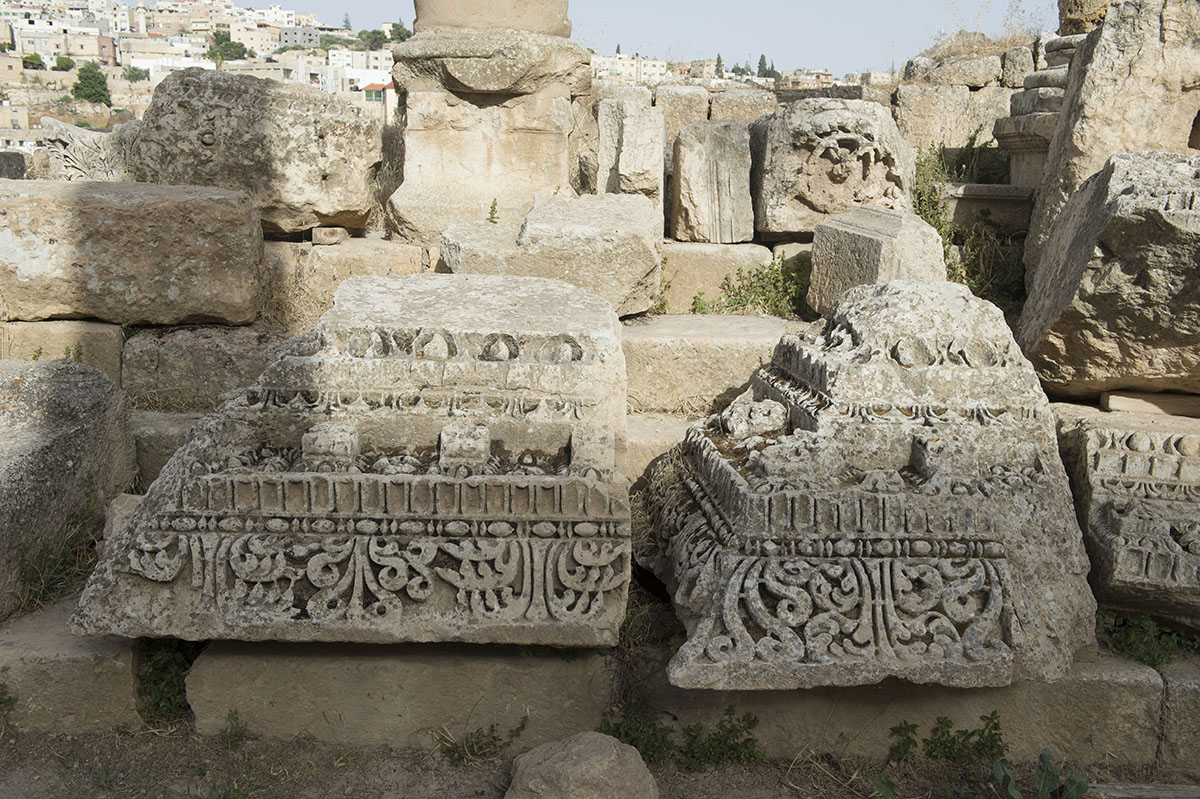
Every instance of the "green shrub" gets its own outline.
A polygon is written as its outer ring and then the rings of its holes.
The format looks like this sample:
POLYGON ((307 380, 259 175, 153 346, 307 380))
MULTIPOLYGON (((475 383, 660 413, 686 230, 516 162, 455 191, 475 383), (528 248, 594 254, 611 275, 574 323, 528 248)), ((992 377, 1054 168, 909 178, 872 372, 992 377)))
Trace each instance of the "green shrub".
POLYGON ((54 71, 58 71, 65 72, 75 68, 76 62, 68 57, 59 55, 56 59, 55 64, 50 68, 54 71))
POLYGON ((693 299, 692 314, 730 314, 761 313, 786 318, 815 319, 819 317, 807 303, 806 297, 811 269, 811 262, 801 260, 799 267, 788 268, 781 257, 777 256, 770 262, 749 270, 739 268, 735 275, 725 275, 720 288, 721 296, 712 300, 705 298, 702 291, 693 299))
POLYGON ((137 675, 141 717, 148 722, 170 722, 187 718, 191 713, 186 696, 186 677, 202 648, 202 644, 171 639, 145 639, 139 642, 138 651, 140 664, 137 675))
POLYGON ((1200 651, 1200 633, 1175 628, 1148 616, 1136 614, 1124 614, 1108 609, 1101 609, 1097 616, 1097 635, 1112 651, 1154 668, 1166 665, 1178 651, 1200 651))
POLYGON ((691 771, 728 764, 746 764, 762 761, 764 756, 758 741, 753 737, 752 731, 759 723, 754 714, 746 713, 738 719, 733 708, 728 707, 722 718, 711 732, 706 732, 703 725, 697 724, 685 727, 683 731, 684 741, 679 751, 678 762, 683 769, 691 771))
POLYGON ((663 762, 675 754, 677 748, 672 728, 660 722, 643 698, 637 697, 629 705, 619 720, 604 719, 597 731, 613 737, 620 741, 637 749, 646 762, 652 764, 663 762))
POLYGON ((111 106, 112 102, 106 78, 103 73, 94 62, 86 62, 80 65, 77 74, 77 80, 72 89, 72 93, 75 98, 89 102, 111 106))

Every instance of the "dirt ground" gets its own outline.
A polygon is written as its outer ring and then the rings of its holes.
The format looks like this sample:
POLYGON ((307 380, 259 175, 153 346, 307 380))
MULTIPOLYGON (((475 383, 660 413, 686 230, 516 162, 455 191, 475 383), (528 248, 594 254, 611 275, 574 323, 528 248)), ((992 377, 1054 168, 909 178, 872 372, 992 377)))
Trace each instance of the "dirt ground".
MULTIPOLYGON (((501 799, 508 784, 509 758, 457 765, 442 754, 340 748, 304 739, 287 742, 225 738, 205 739, 194 734, 189 725, 179 724, 168 730, 69 736, 32 735, 7 730, 0 739, 0 798, 11 799, 324 799, 335 797, 360 797, 372 799, 501 799)), ((871 798, 882 764, 800 754, 793 763, 726 766, 688 773, 674 765, 652 766, 663 799, 765 799, 784 796, 799 799, 871 798)), ((945 799, 944 783, 961 784, 955 773, 927 765, 888 769, 903 799, 945 799)), ((1092 782, 1188 782, 1187 776, 1128 772, 1095 774, 1092 782)), ((956 794, 960 796, 999 797, 999 791, 988 787, 979 794, 956 794)), ((1031 785, 1031 768, 1019 771, 1024 782, 1031 785)))

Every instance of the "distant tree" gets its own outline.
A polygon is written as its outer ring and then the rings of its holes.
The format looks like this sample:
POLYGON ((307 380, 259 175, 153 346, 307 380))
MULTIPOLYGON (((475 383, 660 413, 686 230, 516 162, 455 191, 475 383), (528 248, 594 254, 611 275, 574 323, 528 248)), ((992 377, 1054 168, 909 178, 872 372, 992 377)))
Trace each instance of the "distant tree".
POLYGON ((353 27, 351 23, 350 15, 346 12, 343 17, 342 28, 346 30, 353 30, 353 27))
POLYGON ((717 54, 715 70, 717 77, 724 77, 724 63, 721 55, 719 53, 717 54))
POLYGON ((616 47, 616 54, 619 55, 621 54, 621 45, 618 43, 616 47))
POLYGON ((204 54, 204 57, 216 63, 218 70, 224 61, 245 59, 247 57, 248 51, 244 44, 239 42, 226 41, 215 45, 208 51, 204 54))
POLYGON ((8 42, 0 42, 0 53, 6 52, 12 49, 12 44, 8 42))
POLYGON ((736 75, 742 76, 748 74, 748 70, 740 65, 735 64, 730 70, 730 72, 736 75))
POLYGON ((131 83, 142 81, 150 79, 150 71, 147 69, 135 67, 131 65, 125 67, 123 71, 122 76, 125 80, 131 83))
POLYGON ((41 70, 45 69, 45 65, 39 54, 35 53, 23 56, 22 59, 23 68, 29 70, 41 70))
POLYGON ((107 84, 106 78, 95 62, 86 62, 79 66, 77 74, 78 78, 72 89, 72 93, 76 99, 94 103, 101 103, 107 106, 112 105, 111 96, 107 84))
POLYGON ((763 78, 767 77, 768 67, 766 56, 764 54, 760 56, 757 71, 757 77, 763 78))
POLYGON ((381 30, 376 29, 374 30, 363 30, 358 32, 358 38, 366 45, 369 50, 376 50, 381 49, 388 40, 387 35, 381 30))
POLYGON ((214 40, 214 45, 218 45, 231 42, 231 35, 227 32, 219 31, 215 31, 213 36, 214 40))
POLYGON ((65 56, 59 55, 56 59, 54 66, 50 67, 54 71, 65 72, 75 68, 75 61, 65 56))
POLYGON ((391 41, 396 42, 402 42, 408 39, 412 36, 412 32, 405 26, 401 23, 397 22, 392 24, 390 34, 391 32, 391 41))

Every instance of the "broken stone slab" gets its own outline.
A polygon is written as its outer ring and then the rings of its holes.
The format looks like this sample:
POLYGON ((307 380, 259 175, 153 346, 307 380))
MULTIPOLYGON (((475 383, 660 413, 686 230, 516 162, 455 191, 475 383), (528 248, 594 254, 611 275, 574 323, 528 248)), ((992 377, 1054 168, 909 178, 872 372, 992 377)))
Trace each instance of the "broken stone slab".
POLYGON ((1010 112, 1013 117, 1037 113, 1057 113, 1061 111, 1064 95, 1063 89, 1045 87, 1018 92, 1011 97, 1010 112))
POLYGON ((666 129, 665 146, 666 171, 668 175, 674 175, 674 152, 676 139, 682 130, 690 125, 708 121, 709 113, 709 91, 701 86, 663 84, 655 90, 654 105, 663 110, 666 129))
POLYGON ((317 246, 332 246, 340 244, 349 240, 351 236, 349 231, 341 227, 319 227, 312 230, 312 243, 317 246))
POLYGON ((1000 81, 1003 71, 1001 57, 992 55, 979 57, 955 57, 935 64, 926 72, 921 75, 919 79, 935 85, 965 86, 972 89, 976 89, 995 84, 1000 81))
POLYGON ((136 182, 134 167, 138 158, 135 139, 142 123, 135 121, 115 126, 111 133, 84 129, 44 115, 40 120, 47 148, 39 151, 45 158, 34 177, 46 180, 64 180, 136 182))
POLYGON ((738 244, 734 245, 665 241, 663 245, 664 269, 663 280, 666 287, 663 293, 669 314, 692 314, 698 296, 702 303, 714 303, 722 297, 722 285, 727 277, 736 281, 739 273, 749 276, 772 262, 772 252, 765 247, 755 244, 738 244))
POLYGON ((877 204, 900 210, 910 210, 915 158, 912 148, 903 139, 888 110, 872 102, 810 98, 782 106, 751 125, 753 164, 751 183, 757 230, 770 238, 811 231, 825 219, 863 204, 877 204))
POLYGON ((628 369, 628 409, 630 413, 658 413, 694 415, 708 412, 743 392, 757 367, 770 363, 772 352, 783 335, 801 329, 803 325, 774 317, 721 315, 661 315, 633 321, 625 325, 623 347, 628 369))
POLYGON ((659 793, 656 783, 637 749, 610 736, 586 730, 561 741, 544 744, 517 757, 513 764, 511 784, 505 794, 505 799, 609 799, 613 797, 624 797, 628 799, 658 799, 659 793))
POLYGON ((189 431, 203 418, 201 413, 145 411, 135 411, 131 414, 130 429, 136 445, 139 483, 143 487, 149 487, 155 480, 177 450, 187 442, 189 431))
POLYGON ((262 302, 262 234, 257 212, 244 194, 203 187, 33 181, 0 181, 0 217, 8 220, 0 230, 0 321, 34 321, 66 317, 87 317, 120 324, 175 324, 205 321, 244 324, 253 320, 262 302))
POLYGON ((1008 116, 1012 90, 997 85, 972 91, 964 86, 900 85, 896 91, 893 111, 899 130, 907 142, 915 149, 926 148, 932 145, 942 145, 952 148, 986 145, 992 141, 992 132, 997 120, 1008 116))
POLYGON ((1002 56, 1002 68, 1001 83, 1004 87, 1019 89, 1023 87, 1025 77, 1035 71, 1035 61, 1032 48, 1024 46, 1018 46, 1006 50, 1002 56))
POLYGON ((1102 171, 1087 181, 1062 209, 1039 266, 1028 283, 1031 292, 1021 316, 1017 338, 1051 394, 1088 400, 1113 389, 1200 392, 1200 321, 1190 309, 1200 285, 1195 265, 1200 257, 1200 155, 1186 156, 1167 153, 1123 153, 1112 156, 1102 171))
POLYGON ((1193 655, 1176 658, 1160 667, 1164 683, 1165 693, 1163 708, 1163 732, 1160 753, 1160 762, 1164 767, 1196 770, 1195 752, 1200 751, 1200 657, 1193 655))
POLYGON ((1024 89, 1049 88, 1066 89, 1068 74, 1068 66, 1059 67, 1051 67, 1032 73, 1025 78, 1023 85, 1024 89))
POLYGON ((138 409, 171 412, 207 411, 217 407, 226 393, 244 388, 254 382, 275 357, 275 353, 287 340, 286 332, 275 327, 256 325, 236 328, 216 326, 146 329, 131 336, 125 344, 122 361, 122 386, 138 409))
POLYGON ((1200 490, 1200 419, 1135 413, 1103 412, 1086 406, 1056 405, 1060 449, 1069 473, 1092 564, 1091 583, 1098 599, 1107 606, 1167 618, 1200 629, 1200 524, 1197 520, 1195 499, 1200 490))
POLYGON ((521 227, 481 222, 454 225, 443 235, 441 253, 447 269, 456 274, 520 275, 563 280, 607 300, 621 317, 648 311, 660 286, 662 236, 658 217, 649 198, 632 195, 602 194, 540 198, 521 227))
POLYGON ((58 551, 71 536, 87 535, 104 510, 108 500, 131 484, 137 474, 134 443, 129 431, 129 401, 119 388, 98 369, 64 360, 31 362, 0 360, 0 499, 0 621, 17 609, 25 588, 21 578, 29 561, 58 551))
POLYGON ((381 121, 367 107, 348 103, 314 87, 190 67, 170 74, 160 83, 136 133, 133 175, 140 182, 210 186, 245 192, 260 211, 264 228, 292 232, 324 225, 365 228, 377 204, 375 176, 384 155, 381 121))
POLYGON ((1200 395, 1178 393, 1106 392, 1101 395, 1100 406, 1102 410, 1190 417, 1200 419, 1200 395))
POLYGON ((750 189, 751 158, 749 129, 744 123, 733 121, 695 123, 683 128, 674 140, 671 231, 673 237, 681 241, 735 244, 752 240, 754 236, 754 212, 750 189))
POLYGON ((484 4, 467 0, 415 0, 414 32, 419 33, 437 27, 484 29, 515 29, 559 37, 570 37, 572 26, 568 17, 568 0, 491 0, 484 4))
POLYGON ((1190 0, 1128 0, 1112 7, 1098 33, 1089 36, 1077 52, 1067 81, 1061 122, 1052 141, 1026 245, 1027 285, 1031 291, 1045 260, 1052 262, 1058 255, 1048 243, 1061 226, 1058 216, 1087 179, 1099 172, 1113 153, 1146 150, 1185 153, 1200 145, 1196 122, 1200 109, 1200 93, 1192 90, 1200 73, 1200 49, 1194 46, 1200 35, 1200 5, 1190 0))
POLYGON ((594 80, 592 87, 593 106, 593 115, 598 115, 600 103, 605 100, 614 100, 631 102, 638 106, 649 107, 653 104, 653 94, 648 87, 626 84, 611 80, 602 80, 594 80))
POLYGON ((1054 680, 1068 674, 1075 652, 1093 642, 1095 604, 1087 585, 1088 563, 1055 437, 1053 416, 1034 372, 1017 347, 999 309, 954 283, 896 281, 850 289, 821 323, 779 342, 770 365, 755 373, 750 389, 725 410, 690 428, 678 452, 660 464, 654 478, 666 487, 654 503, 652 566, 667 586, 689 638, 667 666, 671 684, 689 689, 764 690, 872 684, 891 676, 911 682, 973 688, 1008 685, 1015 680, 1054 680))
POLYGON ((69 599, 10 621, 0 629, 0 680, 16 703, 5 713, 4 722, 21 731, 73 735, 127 728, 138 729, 141 724, 136 708, 137 691, 134 663, 134 642, 118 638, 81 639, 70 634, 68 621, 74 606, 74 599, 69 599))
POLYGON ((645 107, 624 101, 604 100, 598 106, 599 143, 598 156, 598 193, 633 194, 648 197, 661 213, 664 202, 664 189, 666 130, 665 116, 661 108, 645 107))
POLYGON ((199 734, 214 737, 228 726, 228 713, 233 709, 252 735, 290 741, 300 734, 341 745, 433 750, 439 748, 434 734, 443 732, 460 741, 474 731, 494 725, 501 736, 525 723, 510 752, 519 752, 599 725, 612 689, 609 658, 589 650, 567 658, 561 652, 512 647, 478 647, 442 644, 374 646, 214 642, 200 654, 187 678, 187 694, 199 734), (402 706, 403 712, 381 711, 402 706))
POLYGON ((574 125, 570 100, 546 92, 479 106, 452 94, 439 92, 409 92, 405 98, 404 181, 388 201, 389 221, 403 241, 428 247, 438 245, 443 232, 456 222, 479 221, 494 217, 507 224, 518 224, 530 210, 537 193, 570 189, 570 135, 574 125))
POLYGON ((730 120, 742 122, 749 125, 762 116, 773 112, 778 105, 778 101, 774 92, 764 90, 742 89, 732 89, 714 94, 710 102, 710 120, 715 121, 730 120))
POLYGON ((947 277, 942 237, 935 229, 915 214, 871 207, 862 207, 817 226, 812 247, 812 269, 807 301, 820 314, 832 309, 840 295, 852 287, 901 280, 946 281, 947 277))
POLYGON ((993 130, 993 135, 999 145, 1010 157, 1010 184, 1035 188, 1040 184, 1050 143, 1060 118, 1060 114, 1047 112, 1015 117, 1004 117, 997 120, 993 130))
POLYGON ((467 30, 462 28, 438 28, 421 32, 393 48, 394 62, 392 74, 397 86, 409 92, 424 92, 442 90, 455 93, 512 96, 534 94, 554 86, 571 96, 588 94, 591 84, 590 53, 580 45, 560 37, 510 29, 467 30))
POLYGON ((629 437, 626 460, 625 471, 634 487, 645 474, 654 461, 675 447, 685 434, 693 420, 687 417, 664 414, 631 414, 628 418, 628 433, 629 437))
POLYGON ((220 639, 382 643, 443 641, 584 646, 613 646, 624 615, 630 568, 629 486, 617 467, 625 452, 625 372, 619 321, 606 301, 561 282, 531 278, 434 274, 350 279, 338 289, 334 306, 311 333, 293 339, 255 384, 235 393, 193 429, 191 440, 173 456, 129 522, 113 537, 86 587, 73 623, 80 634, 220 639))
POLYGON ((1027 231, 1033 202, 1033 188, 1022 185, 948 183, 943 190, 942 199, 946 207, 946 217, 956 226, 967 230, 978 227, 984 227, 1006 236, 1013 236, 1027 231))
POLYGON ((120 325, 86 321, 63 320, 36 322, 0 322, 0 359, 27 360, 53 360, 64 358, 98 368, 120 386, 122 350, 125 342, 125 333, 120 325))

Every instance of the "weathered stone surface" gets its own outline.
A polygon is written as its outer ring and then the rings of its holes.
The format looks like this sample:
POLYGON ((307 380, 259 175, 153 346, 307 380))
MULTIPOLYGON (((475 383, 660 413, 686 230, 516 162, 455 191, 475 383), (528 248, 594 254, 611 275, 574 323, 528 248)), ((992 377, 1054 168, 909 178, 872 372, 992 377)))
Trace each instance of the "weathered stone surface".
POLYGON ((780 341, 770 366, 755 373, 751 389, 725 411, 691 427, 677 457, 660 465, 668 485, 657 505, 654 568, 667 584, 690 637, 667 667, 671 683, 681 687, 755 690, 876 683, 887 677, 962 687, 1002 686, 1021 679, 1053 680, 1067 674, 1075 651, 1093 640, 1095 603, 1085 583, 1088 565, 1054 435, 1053 417, 1033 371, 1019 352, 999 310, 951 283, 897 281, 849 290, 821 324, 780 341), (735 421, 773 418, 776 403, 787 408, 787 422, 772 431, 735 421))
POLYGON ((905 142, 887 110, 875 103, 863 101, 822 100, 802 100, 782 107, 750 126, 754 159, 751 182, 757 230, 769 236, 811 231, 827 217, 851 210, 856 205, 872 203, 903 210, 911 209, 911 187, 916 165, 913 149, 905 142))
POLYGON ((1040 70, 1031 74, 1024 79, 1024 89, 1045 88, 1066 88, 1069 69, 1065 66, 1040 70))
POLYGON ((552 85, 564 87, 572 96, 589 93, 591 82, 590 54, 585 48, 564 38, 510 29, 472 30, 441 28, 422 32, 393 47, 395 62, 392 73, 397 86, 411 92, 426 92, 440 89, 457 93, 513 96, 534 94, 552 85))
POLYGON ((661 213, 664 201, 664 187, 666 132, 664 112, 661 108, 645 107, 624 101, 604 100, 598 106, 599 141, 598 160, 598 192, 616 194, 637 194, 649 198, 661 213))
POLYGON ((303 645, 214 642, 197 659, 187 679, 187 693, 200 735, 216 736, 228 725, 228 712, 233 709, 254 736, 291 740, 302 734, 348 746, 435 749, 433 733, 444 731, 460 741, 474 730, 496 724, 500 736, 529 719, 510 751, 516 752, 598 726, 611 689, 608 658, 590 652, 571 657, 510 647, 480 647, 431 644, 403 646, 303 645))
POLYGON ((6 618, 19 604, 22 571, 26 558, 37 557, 43 547, 57 548, 80 525, 90 525, 112 497, 132 483, 136 471, 134 444, 129 432, 129 404, 124 394, 100 370, 65 360, 31 362, 0 360, 0 489, 0 619, 6 618))
POLYGON ((1027 283, 1031 288, 1046 259, 1052 261, 1057 255, 1047 243, 1060 225, 1058 218, 1069 198, 1117 152, 1145 150, 1185 153, 1200 144, 1195 124, 1200 110, 1200 92, 1192 90, 1200 79, 1200 49, 1194 45, 1200 37, 1200 5, 1190 0, 1128 0, 1112 7, 1098 33, 1088 37, 1075 56, 1065 94, 1062 119, 1053 138, 1033 216, 1026 251, 1027 283))
POLYGON ((628 371, 628 408, 630 413, 696 414, 709 411, 726 403, 745 389, 755 369, 770 362, 772 353, 781 336, 801 328, 797 324, 773 317, 714 315, 663 315, 635 321, 624 328, 624 350, 628 371))
POLYGON ((807 301, 814 310, 822 314, 832 308, 841 294, 852 287, 901 280, 943 281, 947 279, 943 242, 938 231, 913 213, 864 206, 817 226, 812 249, 812 269, 807 301))
POLYGON ((1029 282, 1030 294, 1021 317, 1017 338, 1051 393, 1069 397, 1096 397, 1101 391, 1123 389, 1200 391, 1200 321, 1195 300, 1200 293, 1200 275, 1194 266, 1200 261, 1200 155, 1186 156, 1162 153, 1125 153, 1114 156, 1100 173, 1090 179, 1062 209, 1040 266, 1029 282))
POLYGON ((980 226, 989 228, 1000 234, 1010 236, 1025 232, 1028 228, 1034 193, 1032 187, 1021 185, 948 183, 943 191, 942 198, 946 205, 946 216, 954 225, 967 230, 980 226))
POLYGON ((175 412, 211 410, 219 405, 223 394, 251 385, 275 357, 275 353, 286 341, 286 334, 280 329, 256 325, 238 328, 210 326, 144 330, 131 337, 125 344, 122 361, 122 385, 138 409, 175 412))
POLYGON ((631 414, 628 418, 628 433, 629 437, 626 460, 625 471, 634 486, 643 477, 652 462, 676 446, 683 437, 693 420, 687 417, 664 414, 631 414))
POLYGON ((544 744, 518 757, 513 764, 511 782, 504 799, 611 799, 616 796, 631 799, 658 799, 659 793, 653 777, 644 763, 638 750, 607 735, 587 730, 562 741, 544 744))
POLYGON ((43 115, 40 120, 47 146, 44 163, 39 165, 32 177, 45 180, 117 181, 135 182, 134 169, 138 158, 136 139, 141 123, 135 122, 118 125, 109 133, 85 129, 43 115))
POLYGON ((786 275, 794 275, 799 272, 807 276, 811 269, 811 261, 812 241, 784 241, 772 245, 772 257, 780 261, 786 275))
POLYGON ((978 145, 985 145, 992 141, 992 131, 998 119, 1008 117, 1012 91, 1003 87, 989 87, 973 91, 962 85, 948 86, 900 85, 895 92, 894 113, 899 130, 909 144, 915 149, 939 145, 953 148, 966 146, 973 141, 978 145))
POLYGON ((733 89, 715 94, 710 100, 710 119, 714 121, 728 120, 739 121, 749 125, 762 116, 773 112, 778 104, 775 94, 771 91, 748 89, 733 89))
POLYGON ((116 384, 120 386, 122 349, 125 341, 124 332, 119 325, 83 321, 66 320, 38 322, 0 322, 0 359, 29 360, 51 360, 66 358, 100 369, 116 384))
POLYGON ((1059 33, 1063 35, 1072 35, 1085 34, 1093 30, 1103 22, 1111 0, 1058 0, 1060 26, 1059 33))
POLYGON ((604 194, 575 197, 549 197, 540 199, 518 231, 514 226, 479 222, 454 225, 445 232, 441 250, 443 261, 450 272, 468 274, 520 275, 563 280, 607 300, 621 317, 649 310, 660 285, 662 238, 658 218, 649 199, 630 195, 604 194))
POLYGON ((383 155, 381 122, 364 106, 349 104, 313 87, 195 68, 173 72, 158 85, 136 133, 134 178, 143 182, 211 186, 245 192, 260 212, 266 229, 296 231, 324 225, 365 228, 375 204, 375 175, 383 155))
POLYGON ((417 274, 425 270, 423 249, 417 245, 372 238, 354 238, 332 247, 314 247, 282 242, 267 243, 267 263, 273 292, 268 301, 265 316, 296 334, 312 328, 322 314, 332 308, 334 295, 340 284, 351 277, 417 274))
POLYGON ((446 92, 410 92, 405 98, 404 181, 389 200, 389 219, 404 240, 426 246, 437 245, 443 232, 455 222, 485 220, 495 202, 496 216, 506 224, 518 223, 530 211, 535 195, 543 191, 566 190, 570 185, 570 157, 569 136, 573 128, 572 109, 569 99, 546 92, 480 107, 446 92))
POLYGON ((654 105, 663 111, 666 129, 665 146, 666 171, 668 175, 674 174, 674 152, 676 139, 681 131, 690 125, 707 121, 709 116, 709 91, 701 86, 663 84, 655 92, 654 105))
POLYGON ((1050 143, 1061 116, 1055 111, 1012 117, 1005 117, 997 120, 992 132, 999 145, 1010 157, 1010 184, 1036 188, 1040 184, 1050 143))
POLYGON ((1086 406, 1056 405, 1060 448, 1069 471, 1092 565, 1091 582, 1098 598, 1104 605, 1170 618, 1200 629, 1200 526, 1197 522, 1195 495, 1200 489, 1200 420, 1152 414, 1102 412, 1086 406))
POLYGON ((119 494, 110 500, 105 511, 104 529, 102 538, 107 539, 117 530, 126 523, 142 500, 144 496, 135 494, 119 494))
POLYGON ((340 244, 350 239, 350 233, 346 228, 338 227, 320 227, 312 229, 312 243, 317 246, 331 246, 340 244))
POLYGON ((81 639, 70 634, 67 623, 75 603, 72 598, 13 620, 0 629, 0 680, 17 702, 6 714, 5 723, 24 731, 75 735, 91 732, 104 732, 123 727, 137 728, 140 723, 136 710, 136 688, 132 641, 115 638, 81 639))
POLYGON ((144 411, 134 411, 131 416, 130 430, 136 444, 139 482, 144 487, 150 486, 176 451, 186 443, 188 434, 202 417, 200 413, 144 411))
POLYGON ((640 106, 647 107, 653 105, 653 95, 649 88, 642 86, 628 84, 610 80, 595 80, 592 87, 593 107, 593 115, 599 115, 599 104, 604 100, 611 100, 628 101, 640 106))
POLYGON ((482 29, 515 29, 568 38, 571 34, 571 21, 567 18, 568 0, 491 0, 481 3, 470 0, 415 0, 415 12, 414 31, 419 33, 432 28, 443 27, 482 29))
POLYGON ((884 760, 895 740, 888 730, 904 721, 919 725, 921 737, 927 736, 941 715, 952 719, 956 730, 979 727, 980 717, 998 710, 1010 756, 1014 762, 1034 762, 1043 747, 1081 767, 1090 764, 1113 766, 1149 766, 1156 762, 1163 701, 1163 681, 1155 670, 1139 663, 1084 651, 1066 675, 1056 682, 1022 681, 1007 687, 963 690, 889 680, 877 685, 844 688, 818 688, 804 691, 710 692, 687 691, 656 683, 641 685, 653 708, 682 725, 701 723, 711 729, 729 705, 739 714, 751 712, 760 720, 753 732, 769 759, 790 763, 798 751, 884 760))
POLYGON ((25 154, 19 151, 0 151, 0 179, 10 180, 18 180, 26 178, 27 163, 25 154))
POLYGON ((253 319, 262 301, 262 236, 257 213, 244 195, 218 189, 118 184, 29 181, 0 181, 0 270, 0 320, 36 321, 58 317, 91 317, 117 323, 174 324, 191 321, 219 321, 240 325, 253 319))
POLYGON ((354 278, 338 288, 334 307, 310 334, 293 339, 255 385, 233 395, 194 429, 190 442, 175 454, 128 524, 117 533, 85 589, 74 623, 81 633, 209 639, 388 642, 449 640, 579 646, 614 644, 624 614, 630 559, 628 485, 616 466, 625 449, 625 376, 619 324, 607 302, 558 281, 473 275, 354 278))
POLYGON ((730 244, 750 241, 754 235, 754 213, 750 190, 751 155, 748 126, 736 121, 700 122, 685 127, 674 140, 674 173, 672 181, 672 235, 678 240, 730 244))
POLYGON ((975 89, 995 84, 1000 81, 1002 74, 1002 62, 1000 56, 973 57, 969 56, 955 57, 935 64, 927 71, 919 78, 931 84, 953 86, 960 85, 975 89))
POLYGON ((1002 69, 1001 84, 1006 87, 1019 89, 1023 87, 1025 77, 1035 71, 1035 59, 1031 47, 1019 46, 1006 50, 1002 56, 1002 69))
POLYGON ((1160 762, 1164 767, 1188 769, 1195 773, 1198 769, 1194 754, 1200 750, 1200 657, 1194 656, 1174 660, 1161 668, 1165 691, 1163 710, 1163 733, 1160 754, 1160 762))
POLYGON ((1010 105, 1011 116, 1019 116, 1037 113, 1057 113, 1061 111, 1064 94, 1064 90, 1050 87, 1043 87, 1035 89, 1027 90, 1012 95, 1010 105))
POLYGON ((772 261, 772 252, 765 247, 754 244, 724 245, 720 244, 665 241, 663 245, 664 266, 663 284, 669 284, 664 292, 668 314, 688 314, 693 312, 693 302, 698 295, 703 294, 702 300, 711 303, 721 298, 721 286, 726 276, 736 276, 739 271, 749 274, 772 261))
POLYGON ((1102 410, 1184 416, 1200 419, 1200 394, 1191 394, 1164 392, 1153 393, 1120 391, 1122 392, 1106 392, 1101 395, 1100 406, 1102 410))

